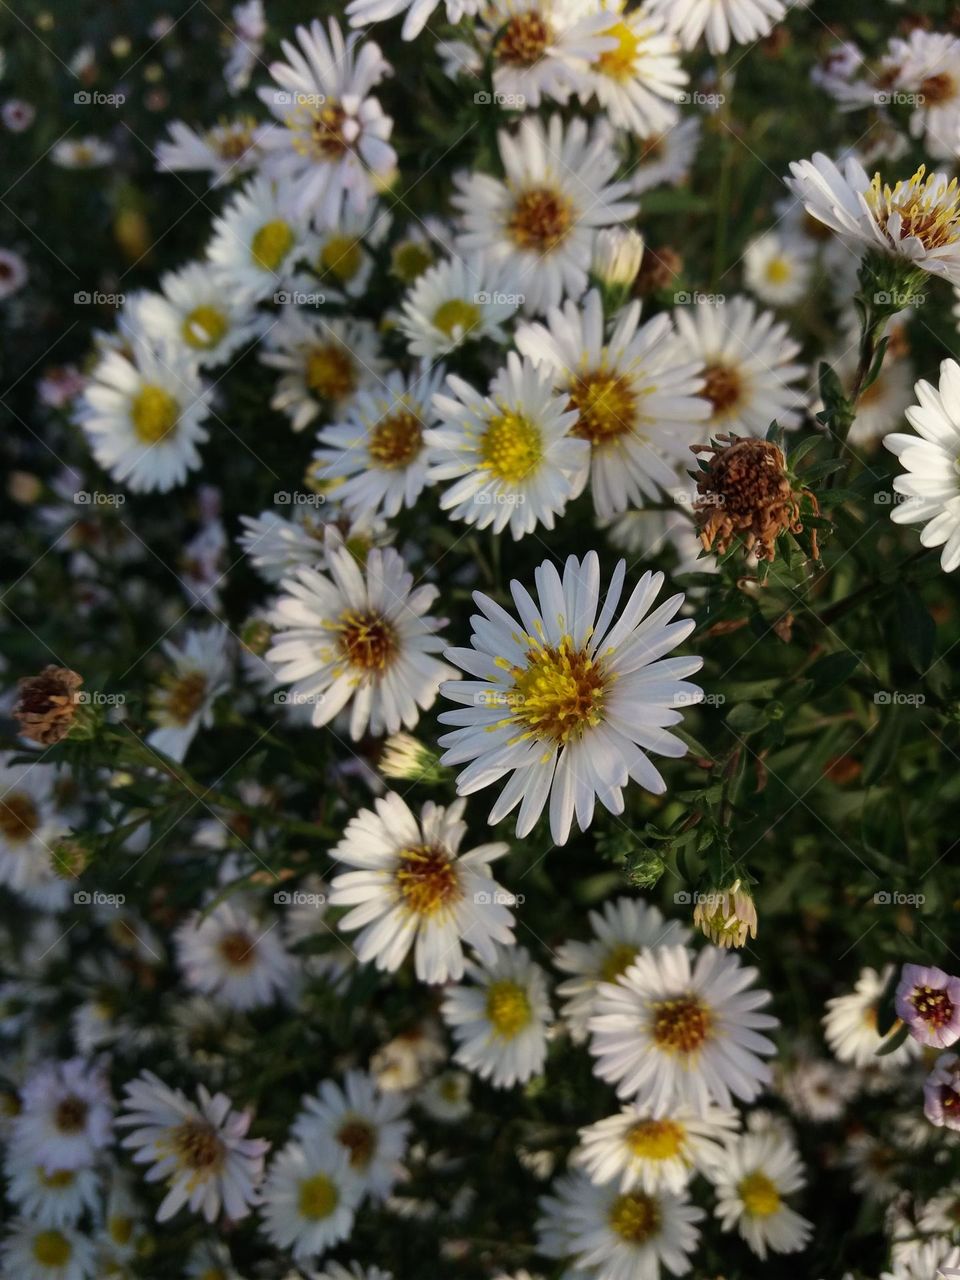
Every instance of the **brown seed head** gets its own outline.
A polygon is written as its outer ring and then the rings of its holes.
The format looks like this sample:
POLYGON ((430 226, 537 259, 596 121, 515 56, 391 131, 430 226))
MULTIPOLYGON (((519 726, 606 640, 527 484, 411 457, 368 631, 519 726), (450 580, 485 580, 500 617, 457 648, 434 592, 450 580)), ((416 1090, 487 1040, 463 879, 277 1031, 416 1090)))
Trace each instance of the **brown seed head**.
POLYGON ((37 676, 21 678, 18 683, 19 695, 13 713, 19 724, 23 736, 44 746, 52 745, 62 740, 70 730, 77 710, 76 692, 84 680, 79 674, 66 668, 49 665, 37 676))

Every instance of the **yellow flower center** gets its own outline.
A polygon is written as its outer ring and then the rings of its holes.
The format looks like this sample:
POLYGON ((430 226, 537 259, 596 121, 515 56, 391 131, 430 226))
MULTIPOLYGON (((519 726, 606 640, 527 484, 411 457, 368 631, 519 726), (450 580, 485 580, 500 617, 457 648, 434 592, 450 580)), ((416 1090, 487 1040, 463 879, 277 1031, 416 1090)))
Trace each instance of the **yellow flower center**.
POLYGON ((224 1162, 224 1148, 218 1133, 209 1122, 200 1118, 194 1118, 183 1122, 172 1131, 170 1138, 172 1148, 181 1166, 205 1177, 219 1170, 224 1162))
POLYGON ((37 1172, 38 1181, 45 1187, 54 1190, 63 1189, 73 1185, 76 1176, 74 1170, 58 1170, 48 1173, 42 1167, 38 1167, 37 1172))
POLYGON ((700 394, 712 404, 715 414, 720 415, 727 414, 735 408, 742 398, 743 386, 739 373, 735 370, 721 365, 709 365, 704 372, 704 387, 700 394))
POLYGON ((294 245, 294 233, 290 225, 282 219, 275 219, 263 225, 254 235, 251 244, 251 257, 256 265, 267 271, 275 272, 294 245))
POLYGON ((637 397, 629 381, 623 376, 598 371, 581 374, 568 388, 570 407, 578 411, 579 417, 571 432, 575 437, 589 441, 595 447, 604 445, 622 435, 634 432, 637 420, 637 397))
POLYGON ((321 398, 328 400, 342 400, 355 390, 357 383, 356 366, 348 350, 336 342, 312 349, 306 357, 305 379, 307 386, 321 398))
POLYGON ((483 468, 491 472, 495 478, 508 484, 518 484, 525 480, 539 465, 543 457, 542 435, 538 426, 522 415, 508 411, 490 420, 480 442, 479 451, 483 468))
POLYGON ((600 724, 608 680, 597 660, 591 657, 586 649, 576 650, 571 636, 565 636, 557 647, 536 644, 527 652, 527 666, 510 668, 515 683, 504 697, 511 710, 510 720, 522 729, 521 738, 530 737, 560 745, 565 744, 572 736, 581 737, 586 728, 600 724))
POLYGON ((391 255, 391 267, 393 274, 403 282, 409 284, 414 282, 434 261, 434 256, 427 244, 413 240, 402 242, 395 246, 391 255))
POLYGON ((41 821, 39 812, 32 798, 26 792, 9 792, 0 797, 0 833, 10 843, 19 843, 28 840, 39 826, 41 821))
POLYGON ((544 254, 557 248, 566 238, 573 224, 573 206, 562 193, 546 188, 536 188, 520 193, 505 228, 518 248, 544 254))
POLYGON ((133 1220, 125 1216, 114 1215, 108 1220, 108 1232, 114 1243, 123 1246, 129 1242, 133 1232, 133 1220))
POLYGON ((633 944, 623 943, 612 948, 605 958, 600 970, 600 975, 604 981, 613 982, 633 963, 637 956, 638 950, 633 944))
POLYGON ((349 1162, 353 1168, 364 1170, 368 1167, 377 1147, 377 1138, 375 1130, 368 1122, 359 1117, 351 1116, 342 1126, 336 1136, 341 1145, 345 1147, 349 1153, 349 1162))
POLYGON ((362 242, 354 237, 343 234, 333 235, 325 241, 319 257, 318 266, 321 274, 328 274, 343 282, 348 282, 356 276, 362 266, 362 242))
POLYGON ((134 398, 131 405, 131 417, 136 437, 145 444, 152 445, 163 440, 175 430, 180 414, 178 401, 165 389, 156 385, 145 384, 134 398))
POLYGON ((383 671, 395 652, 397 640, 396 634, 391 624, 379 615, 348 610, 342 616, 338 625, 341 653, 350 665, 363 671, 383 671))
POLYGON ((744 1177, 738 1185, 738 1192, 747 1214, 753 1217, 765 1218, 777 1213, 781 1205, 781 1198, 775 1184, 762 1172, 756 1171, 744 1177))
POLYGON ((898 181, 894 187, 882 183, 880 173, 875 175, 864 196, 881 230, 886 231, 893 214, 899 214, 901 222, 900 237, 915 236, 928 251, 956 243, 960 238, 960 191, 956 177, 941 189, 936 174, 926 175, 926 167, 922 165, 907 182, 898 181))
POLYGON ((711 1032, 712 1020, 709 1011, 695 995, 687 995, 671 999, 653 1002, 651 1006, 653 1039, 661 1050, 681 1054, 691 1054, 696 1052, 708 1038, 711 1032))
POLYGON ((639 1192, 632 1192, 617 1197, 610 1209, 608 1219, 611 1229, 623 1240, 634 1245, 643 1245, 658 1233, 661 1222, 661 1214, 657 1201, 651 1197, 639 1192))
POLYGON ((446 850, 435 846, 420 845, 402 850, 399 855, 399 863, 395 873, 396 881, 406 906, 412 913, 422 916, 431 916, 449 903, 459 899, 462 895, 459 879, 453 862, 446 850))
POLYGON ((53 1268, 65 1266, 71 1258, 72 1250, 68 1240, 59 1230, 49 1230, 40 1233, 33 1239, 33 1254, 35 1259, 40 1265, 53 1268))
POLYGON ((386 470, 398 470, 409 466, 417 457, 421 451, 423 439, 423 423, 412 410, 401 407, 394 413, 378 421, 372 429, 367 449, 371 460, 376 466, 386 470))
POLYGON ((667 1160, 679 1156, 683 1148, 684 1138, 684 1129, 674 1121, 649 1119, 638 1122, 630 1128, 626 1136, 627 1145, 634 1156, 648 1160, 667 1160))
POLYGON ((246 117, 231 124, 212 129, 206 133, 205 140, 223 160, 239 161, 254 144, 253 132, 257 122, 251 117, 246 117))
POLYGON ((616 39, 618 43, 615 47, 600 54, 596 64, 598 71, 616 80, 621 81, 631 78, 637 53, 642 41, 627 22, 620 21, 604 32, 605 36, 616 39))
POLYGON ((338 102, 329 100, 316 107, 299 104, 287 120, 288 127, 294 132, 293 145, 299 154, 316 161, 328 162, 340 159, 350 147, 344 133, 347 113, 338 102))
POLYGON ((532 1010, 527 992, 520 984, 508 979, 492 982, 488 988, 486 1004, 486 1013, 495 1033, 504 1039, 512 1039, 532 1022, 532 1010))
POLYGON ((769 282, 775 284, 783 284, 790 280, 793 274, 792 268, 789 260, 783 257, 774 257, 768 262, 765 273, 769 282))
POLYGON ((198 671, 193 671, 168 677, 164 680, 164 687, 154 700, 154 715, 163 722, 184 726, 188 724, 199 711, 203 704, 207 694, 207 679, 205 673, 198 671))
POLYGON ((301 1182, 299 1189, 298 1205, 301 1215, 312 1221, 319 1221, 330 1217, 337 1208, 340 1198, 338 1189, 332 1180, 324 1173, 317 1173, 301 1182))
POLYGON ((479 306, 462 299, 449 299, 439 306, 433 316, 433 325, 449 338, 460 338, 468 334, 480 321, 481 315, 479 306))
POLYGON ((495 47, 495 57, 503 63, 523 67, 532 66, 542 57, 552 36, 551 30, 545 19, 535 9, 512 16, 495 47))
POLYGON ((184 339, 192 347, 202 350, 208 350, 214 347, 223 339, 229 328, 229 323, 223 312, 210 305, 200 305, 192 310, 184 319, 182 329, 184 339))

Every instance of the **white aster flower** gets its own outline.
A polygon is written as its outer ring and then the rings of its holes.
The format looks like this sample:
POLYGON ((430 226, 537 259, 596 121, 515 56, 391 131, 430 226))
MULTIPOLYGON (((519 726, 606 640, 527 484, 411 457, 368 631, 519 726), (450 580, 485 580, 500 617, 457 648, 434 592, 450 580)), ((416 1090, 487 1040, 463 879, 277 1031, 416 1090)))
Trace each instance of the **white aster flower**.
POLYGON ((472 761, 457 777, 458 793, 468 795, 512 773, 488 819, 495 823, 520 804, 516 834, 528 835, 550 797, 550 831, 555 844, 565 844, 575 815, 581 831, 590 827, 596 798, 612 813, 624 811, 623 789, 631 779, 656 795, 667 787, 647 752, 679 758, 687 749, 667 728, 683 719, 675 704, 697 702, 702 692, 684 679, 702 666, 699 657, 663 657, 693 631, 694 621, 670 622, 684 601, 678 594, 646 616, 663 583, 663 575, 646 573, 631 594, 618 621, 614 621, 627 570, 623 560, 616 566, 600 613, 600 570, 598 554, 591 551, 581 560, 569 556, 561 578, 551 560, 536 569, 539 610, 523 585, 513 580, 511 590, 521 623, 480 592, 473 597, 481 613, 473 617, 472 649, 450 649, 447 656, 475 678, 444 686, 444 695, 461 706, 438 717, 442 723, 459 727, 439 740, 447 749, 441 762, 455 766, 472 761))
POLYGON ((221 625, 211 627, 204 631, 192 630, 187 632, 181 645, 165 639, 161 647, 173 666, 150 696, 150 718, 159 726, 148 735, 147 744, 177 761, 181 762, 200 727, 209 728, 213 722, 213 709, 216 699, 229 688, 228 631, 221 625))
POLYGON ((805 1186, 806 1179, 800 1159, 792 1144, 774 1134, 748 1134, 729 1141, 722 1163, 716 1166, 714 1179, 717 1196, 716 1215, 727 1232, 735 1227, 754 1253, 763 1260, 769 1251, 778 1254, 794 1253, 805 1249, 813 1230, 813 1225, 789 1207, 784 1198, 805 1186))
POLYGON ((484 252, 504 267, 512 292, 524 295, 524 310, 536 314, 559 304, 564 295, 575 300, 586 290, 595 229, 631 219, 637 212, 637 203, 628 197, 629 183, 611 181, 619 163, 612 130, 604 120, 589 128, 581 117, 565 125, 558 114, 545 123, 534 117, 525 117, 516 133, 500 132, 497 141, 506 176, 502 180, 481 172, 459 177, 453 203, 461 215, 457 249, 484 252))
POLYGON ((893 972, 893 965, 888 965, 880 972, 868 967, 862 969, 853 992, 829 999, 826 1004, 827 1012, 822 1020, 828 1045, 838 1060, 860 1068, 873 1066, 886 1073, 899 1069, 920 1053, 920 1045, 910 1037, 892 1053, 877 1056, 877 1050, 895 1035, 900 1024, 897 1020, 883 1038, 877 1032, 879 1003, 893 972))
POLYGON ((779 1025, 775 1017, 758 1011, 772 999, 766 990, 750 989, 758 970, 743 966, 738 956, 708 945, 695 957, 682 946, 655 947, 640 955, 615 984, 601 983, 596 998, 596 1013, 591 1020, 591 1051, 596 1058, 595 1074, 617 1087, 618 1097, 633 1098, 656 1118, 668 1114, 675 1105, 688 1105, 704 1115, 711 1102, 729 1110, 735 1097, 751 1103, 771 1080, 770 1067, 761 1059, 775 1053, 775 1044, 761 1032, 779 1025))
POLYGON ((207 255, 225 292, 235 295, 238 305, 247 306, 283 292, 297 261, 303 256, 307 234, 304 220, 292 211, 289 190, 260 175, 246 183, 213 222, 211 239, 207 247, 207 255))
POLYGON ((723 1142, 740 1125, 737 1112, 709 1106, 703 1116, 681 1104, 657 1119, 644 1109, 631 1106, 624 1107, 619 1114, 580 1129, 580 1144, 573 1157, 575 1163, 584 1168, 593 1182, 600 1185, 616 1180, 622 1193, 638 1188, 651 1196, 662 1190, 680 1193, 696 1172, 706 1172, 724 1155, 723 1142))
POLYGON ((775 230, 769 230, 751 239, 744 250, 744 280, 747 288, 763 302, 775 306, 789 306, 802 300, 809 290, 813 269, 814 247, 809 240, 789 239, 775 230))
POLYGON ((915 104, 910 116, 909 128, 912 138, 923 138, 925 150, 937 160, 955 161, 960 141, 960 39, 948 33, 914 29, 906 39, 893 38, 880 67, 880 77, 889 94, 914 95, 915 104))
POLYGON ((674 1276, 686 1273, 690 1267, 689 1255, 696 1249, 700 1235, 696 1225, 705 1215, 703 1210, 690 1204, 685 1192, 678 1194, 664 1191, 653 1194, 638 1190, 618 1191, 615 1183, 595 1187, 582 1173, 567 1174, 554 1184, 552 1195, 540 1199, 537 1226, 539 1251, 547 1256, 565 1259, 573 1266, 570 1277, 590 1276, 598 1280, 657 1280, 662 1268, 674 1276))
POLYGON ((386 366, 380 355, 376 331, 369 321, 347 317, 328 320, 290 304, 265 337, 265 350, 259 355, 263 363, 282 372, 270 405, 289 416, 294 431, 300 432, 323 412, 329 417, 342 413, 363 386, 383 386, 380 375, 386 366))
POLYGON ((338 1146, 325 1145, 311 1139, 289 1143, 273 1158, 262 1188, 262 1229, 270 1241, 278 1247, 290 1250, 297 1261, 313 1261, 351 1234, 356 1210, 363 1195, 363 1184, 351 1170, 347 1152, 338 1146))
POLYGON ((204 369, 224 363, 244 344, 252 341, 262 330, 262 321, 246 307, 240 306, 235 296, 224 292, 222 281, 210 263, 196 262, 160 277, 161 293, 148 293, 138 300, 137 316, 152 343, 185 345, 192 358, 204 369))
POLYGON ((316 1095, 303 1098, 303 1109, 292 1126, 292 1135, 308 1146, 312 1144, 323 1150, 341 1146, 347 1154, 350 1171, 362 1183, 363 1191, 378 1200, 384 1200, 404 1173, 402 1161, 406 1152, 410 1123, 403 1118, 407 1105, 405 1095, 381 1092, 370 1075, 356 1070, 346 1072, 342 1088, 332 1080, 323 1081, 316 1095))
POLYGON ((87 437, 95 460, 118 481, 126 484, 133 492, 166 491, 184 483, 189 472, 201 466, 198 445, 208 438, 209 432, 202 424, 208 415, 209 392, 201 382, 195 362, 184 346, 168 344, 154 347, 142 337, 135 338, 128 354, 117 350, 104 352, 90 375, 75 413, 87 437))
POLYGON ((605 903, 601 911, 590 911, 588 917, 594 936, 589 942, 572 941, 562 944, 556 951, 554 963, 561 972, 572 975, 557 986, 557 994, 564 1000, 560 1010, 574 1043, 584 1043, 588 1036, 588 1022, 595 1010, 595 996, 600 982, 612 982, 631 965, 638 954, 648 948, 661 945, 683 945, 689 941, 691 931, 677 921, 666 921, 657 907, 640 900, 623 896, 605 903))
POLYGON ((668 129, 644 137, 638 144, 639 155, 637 163, 631 174, 631 188, 634 194, 639 194, 661 185, 679 186, 687 180, 698 151, 701 135, 701 122, 697 116, 687 116, 668 129))
MULTIPOLYGON (((413 40, 423 29, 441 0, 351 0, 346 9, 351 25, 355 27, 386 20, 401 13, 405 13, 402 35, 403 40, 413 40)), ((485 0, 444 0, 446 20, 452 24, 459 23, 463 17, 473 17, 483 6, 485 0)))
POLYGON ((248 85, 253 70, 261 55, 267 27, 262 0, 245 0, 232 8, 231 30, 232 40, 224 69, 224 79, 232 95, 238 93, 248 85))
POLYGON ((16 765, 12 763, 13 755, 0 755, 0 884, 18 893, 42 891, 57 881, 57 871, 67 869, 56 860, 55 849, 58 840, 67 833, 69 822, 58 812, 53 791, 58 776, 51 766, 35 762, 16 765))
POLYGON ((22 1110, 13 1123, 13 1145, 20 1155, 38 1165, 46 1172, 81 1169, 94 1164, 98 1156, 112 1139, 112 1098, 101 1066, 92 1066, 79 1057, 45 1064, 33 1070, 20 1092, 22 1110))
POLYGON ((248 1215, 263 1173, 264 1157, 270 1143, 246 1137, 253 1113, 235 1111, 224 1093, 210 1095, 203 1085, 197 1086, 198 1105, 190 1101, 181 1090, 168 1088, 153 1073, 146 1071, 125 1086, 125 1112, 116 1123, 133 1129, 121 1145, 134 1152, 134 1163, 152 1165, 145 1177, 148 1182, 165 1181, 168 1189, 155 1218, 164 1223, 185 1206, 212 1224, 222 1209, 234 1221, 248 1215))
POLYGON ((795 1116, 820 1123, 839 1119, 844 1115, 848 1103, 859 1092, 860 1082, 856 1072, 825 1059, 803 1057, 783 1072, 779 1084, 779 1092, 795 1116))
POLYGON ((278 633, 266 657, 282 683, 291 683, 292 699, 313 703, 313 725, 325 725, 352 699, 350 734, 357 741, 368 728, 372 734, 395 733, 403 726, 413 729, 421 711, 433 706, 440 684, 453 670, 432 656, 442 650, 445 642, 435 634, 445 623, 426 613, 439 592, 434 585, 414 586, 413 576, 393 548, 371 550, 362 570, 347 547, 339 547, 327 554, 328 576, 304 567, 282 583, 284 591, 269 618, 278 633))
POLYGON ((94 1247, 86 1235, 70 1227, 51 1228, 27 1219, 22 1219, 11 1222, 9 1233, 0 1245, 0 1260, 4 1277, 15 1277, 19 1280, 92 1280, 96 1273, 94 1247))
POLYGON ((318 438, 324 446, 313 455, 325 480, 343 481, 335 489, 336 501, 360 519, 397 516, 403 507, 413 507, 428 481, 428 465, 432 452, 426 442, 426 430, 441 420, 432 400, 445 377, 442 366, 430 370, 425 365, 408 376, 394 369, 380 382, 358 392, 340 421, 321 430, 318 438))
POLYGON ((661 17, 654 13, 650 5, 628 11, 618 0, 602 11, 609 25, 601 30, 612 46, 589 58, 589 86, 612 124, 644 138, 671 130, 679 121, 679 102, 689 77, 681 66, 676 39, 665 28, 661 17))
POLYGON ((501 948, 492 963, 481 966, 468 961, 465 968, 470 984, 447 988, 441 1012, 458 1045, 453 1060, 498 1088, 509 1088, 526 1081, 543 1070, 547 1046, 547 1029, 553 1018, 548 998, 546 976, 523 947, 501 948))
POLYGON ((412 355, 433 359, 446 355, 468 342, 475 342, 485 338, 500 343, 507 338, 502 324, 516 311, 522 298, 518 294, 509 292, 506 272, 502 266, 493 264, 484 255, 470 254, 463 258, 458 256, 435 263, 419 273, 404 298, 398 324, 412 355))
POLYGON ((4 1166, 7 1197, 27 1219, 38 1226, 60 1228, 75 1224, 84 1212, 98 1210, 101 1202, 99 1175, 93 1167, 48 1170, 13 1144, 8 1150, 4 1166))
POLYGON ((335 875, 329 900, 333 906, 351 906, 338 927, 348 932, 361 929, 353 945, 361 963, 375 962, 378 970, 395 971, 415 945, 415 968, 418 979, 431 984, 463 978, 463 943, 473 947, 487 964, 496 957, 496 943, 511 944, 514 919, 507 905, 514 900, 492 877, 488 864, 510 851, 506 843, 483 844, 461 855, 458 851, 466 832, 463 814, 466 802, 458 799, 448 809, 427 801, 418 819, 399 796, 392 793, 374 802, 374 810, 364 810, 348 823, 343 838, 330 854, 336 861, 359 869, 335 875))
POLYGON ((900 261, 905 268, 915 268, 960 285, 960 194, 957 181, 941 173, 928 173, 922 165, 908 181, 898 180, 892 188, 882 182, 879 172, 871 180, 855 157, 846 158, 842 170, 825 154, 817 153, 811 159, 790 164, 792 177, 784 180, 811 216, 833 230, 846 244, 860 254, 868 248, 900 261))
POLYGON ((786 324, 777 321, 771 311, 758 311, 753 300, 737 295, 718 303, 699 301, 675 309, 673 313, 680 339, 685 343, 691 358, 699 359, 705 365, 703 395, 712 410, 707 426, 710 437, 725 432, 764 438, 774 418, 786 430, 800 425, 803 394, 795 384, 806 376, 806 367, 795 362, 801 346, 791 337, 786 324))
POLYGON ((445 1123, 453 1123, 463 1119, 471 1113, 470 1092, 470 1076, 465 1072, 450 1070, 439 1073, 422 1086, 417 1096, 417 1102, 430 1117, 445 1123))
POLYGON ((440 508, 450 511, 452 518, 500 533, 508 526, 515 540, 531 532, 540 524, 553 530, 557 514, 562 516, 568 500, 583 486, 590 456, 588 444, 567 434, 578 420, 563 396, 555 394, 549 373, 509 352, 506 367, 497 372, 485 397, 457 376, 450 375, 446 383, 455 396, 435 395, 434 406, 443 424, 425 433, 433 457, 428 475, 431 482, 455 481, 440 497, 440 508))
POLYGON ((230 902, 223 902, 208 913, 193 913, 175 932, 178 962, 186 986, 234 1009, 243 1010, 279 1003, 288 997, 296 976, 296 964, 285 949, 277 920, 262 921, 230 902))
POLYGON ((923 379, 915 385, 915 394, 920 403, 906 408, 906 417, 916 434, 894 433, 884 437, 884 446, 896 455, 905 473, 896 477, 893 483, 894 490, 906 499, 891 509, 891 519, 898 524, 923 523, 920 540, 924 547, 942 547, 940 558, 942 570, 950 573, 960 565, 960 475, 956 464, 960 452, 960 365, 949 359, 941 362, 939 383, 936 388, 923 379))
POLYGON ((327 300, 344 303, 348 298, 362 297, 376 265, 371 250, 381 245, 390 231, 391 214, 377 211, 373 203, 362 213, 346 212, 334 227, 323 227, 308 233, 304 256, 308 270, 294 280, 294 287, 308 293, 319 287, 327 300))
POLYGON ((116 157, 116 150, 112 145, 102 139, 92 136, 88 136, 81 138, 63 138, 52 147, 49 153, 51 161, 62 168, 81 170, 103 167, 112 164, 116 157))
POLYGON ((515 335, 519 351, 550 371, 556 388, 578 414, 570 434, 591 445, 589 479, 595 508, 600 518, 609 518, 633 506, 660 499, 662 490, 676 488, 678 464, 689 459, 689 445, 701 438, 710 410, 703 398, 703 359, 676 336, 669 315, 663 313, 640 326, 640 303, 634 302, 620 312, 608 340, 605 335, 603 307, 598 290, 591 290, 581 305, 567 301, 562 309, 549 310, 546 323, 522 324, 515 335))
POLYGON ((711 54, 726 53, 732 41, 739 44, 752 43, 768 35, 774 25, 786 17, 787 5, 781 0, 649 0, 648 9, 665 20, 670 30, 676 33, 686 49, 693 49, 703 37, 711 54))
POLYGON ((272 112, 279 125, 264 136, 264 172, 291 185, 295 207, 321 225, 336 226, 344 207, 356 213, 363 212, 379 186, 386 182, 396 167, 396 154, 388 142, 393 123, 370 92, 392 70, 376 44, 352 34, 345 39, 337 22, 331 17, 326 32, 319 19, 296 29, 296 44, 285 40, 280 43, 287 62, 274 62, 269 69, 277 87, 260 88, 259 97, 272 112))
POLYGON ((215 187, 233 180, 256 167, 262 158, 260 141, 268 126, 260 124, 251 116, 242 116, 218 124, 200 133, 181 120, 171 121, 168 126, 170 137, 158 142, 155 153, 158 170, 170 172, 186 171, 207 172, 211 175, 210 186, 215 187))

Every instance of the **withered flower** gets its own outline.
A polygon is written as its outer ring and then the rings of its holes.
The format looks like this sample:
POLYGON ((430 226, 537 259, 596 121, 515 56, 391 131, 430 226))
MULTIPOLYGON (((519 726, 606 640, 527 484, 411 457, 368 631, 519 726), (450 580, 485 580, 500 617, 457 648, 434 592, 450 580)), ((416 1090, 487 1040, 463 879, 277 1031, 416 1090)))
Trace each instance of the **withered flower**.
MULTIPOLYGON (((705 550, 724 554, 737 536, 743 540, 745 553, 754 552, 760 560, 774 560, 777 537, 784 531, 802 533, 801 509, 802 499, 807 497, 815 514, 820 510, 815 496, 807 489, 795 489, 787 473, 785 457, 779 446, 769 441, 742 437, 719 435, 708 445, 692 445, 693 452, 709 455, 708 467, 696 475, 698 495, 694 508, 701 542, 705 550)), ((811 531, 812 557, 818 558, 816 531, 811 531)))
POLYGON ((21 678, 18 682, 19 694, 13 713, 18 722, 23 736, 44 746, 56 744, 68 734, 76 716, 78 703, 77 691, 83 682, 83 677, 69 669, 49 664, 39 675, 21 678))

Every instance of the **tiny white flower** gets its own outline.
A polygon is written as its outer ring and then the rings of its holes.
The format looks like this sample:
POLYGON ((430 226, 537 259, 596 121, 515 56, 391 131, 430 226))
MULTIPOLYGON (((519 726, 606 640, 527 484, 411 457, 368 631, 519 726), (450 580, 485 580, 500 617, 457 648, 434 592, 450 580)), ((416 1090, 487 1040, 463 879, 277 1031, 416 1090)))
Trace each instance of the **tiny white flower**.
POLYGON ((714 1178, 717 1195, 716 1214, 725 1230, 736 1228, 758 1258, 766 1259, 768 1251, 778 1254, 795 1253, 805 1248, 813 1231, 813 1225, 789 1207, 784 1198, 805 1186, 806 1180, 799 1157, 792 1144, 774 1134, 748 1134, 730 1140, 721 1163, 716 1164, 714 1178))
POLYGON ((212 626, 204 631, 189 630, 181 646, 167 639, 161 647, 173 666, 150 696, 150 717, 158 725, 147 737, 149 746, 181 762, 200 727, 209 728, 213 722, 213 707, 217 698, 229 688, 228 632, 224 626, 212 626))

